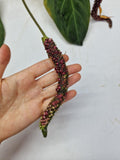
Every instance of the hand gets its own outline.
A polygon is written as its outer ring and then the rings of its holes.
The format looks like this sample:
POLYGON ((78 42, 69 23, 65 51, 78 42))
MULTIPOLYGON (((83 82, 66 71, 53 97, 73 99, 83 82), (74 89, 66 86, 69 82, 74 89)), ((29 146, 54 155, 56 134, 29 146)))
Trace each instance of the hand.
MULTIPOLYGON (((8 63, 10 59, 10 50, 8 46, 7 45, 3 45, 0 49, 0 142, 6 139, 7 138, 12 136, 19 132, 28 126, 40 117, 42 112, 44 111, 49 103, 56 94, 57 80, 57 75, 55 71, 47 72, 54 68, 54 66, 51 60, 47 59, 37 63, 34 65, 22 71, 4 79, 2 79, 2 76, 8 63), (48 73, 47 74, 43 75, 44 73, 48 73)), ((68 65, 68 70, 70 75, 69 80, 69 86, 73 85, 75 83, 80 80, 80 74, 78 73, 81 69, 81 66, 78 64, 68 65)), ((71 99, 76 95, 76 91, 74 90, 70 90, 72 91, 68 91, 65 101, 67 101, 71 99)), ((65 61, 68 61, 68 57, 69 56, 65 55, 64 56, 65 61)))

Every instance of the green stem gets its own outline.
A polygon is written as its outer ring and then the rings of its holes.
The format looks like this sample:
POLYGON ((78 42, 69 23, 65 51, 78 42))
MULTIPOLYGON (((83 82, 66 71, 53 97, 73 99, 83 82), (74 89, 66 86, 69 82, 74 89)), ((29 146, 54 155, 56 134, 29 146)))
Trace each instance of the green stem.
POLYGON ((33 15, 29 9, 25 1, 26 0, 22 0, 23 3, 26 9, 31 17, 38 28, 43 36, 43 38, 47 38, 46 34, 45 33, 41 27, 38 23, 33 15))

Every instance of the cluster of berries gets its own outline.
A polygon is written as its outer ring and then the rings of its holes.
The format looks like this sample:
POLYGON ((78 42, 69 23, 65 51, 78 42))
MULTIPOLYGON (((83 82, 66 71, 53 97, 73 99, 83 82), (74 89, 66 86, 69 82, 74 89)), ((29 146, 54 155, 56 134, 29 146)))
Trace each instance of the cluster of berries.
POLYGON ((58 109, 64 100, 67 92, 68 84, 68 70, 65 63, 64 59, 61 52, 56 46, 54 42, 51 38, 46 38, 44 41, 44 43, 45 49, 47 53, 49 58, 51 58, 55 66, 56 73, 58 74, 58 85, 56 89, 57 93, 56 95, 53 99, 49 104, 47 108, 43 113, 41 117, 40 124, 40 128, 42 131, 44 137, 48 136, 47 135, 47 127, 48 125, 55 113, 58 109))
POLYGON ((112 26, 112 19, 111 21, 110 17, 102 15, 101 16, 102 8, 101 9, 100 5, 102 1, 103 0, 95 0, 94 3, 91 13, 91 16, 97 21, 106 21, 109 25, 110 29, 112 26), (98 9, 100 10, 100 15, 97 15, 98 9))

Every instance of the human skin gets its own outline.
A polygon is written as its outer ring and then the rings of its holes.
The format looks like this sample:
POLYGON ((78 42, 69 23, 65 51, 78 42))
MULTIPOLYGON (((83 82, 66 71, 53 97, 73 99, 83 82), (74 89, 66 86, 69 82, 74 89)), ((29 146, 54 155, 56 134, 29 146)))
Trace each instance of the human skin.
MULTIPOLYGON (((10 59, 10 50, 8 46, 4 44, 0 49, 0 142, 1 142, 10 137, 16 134, 24 129, 38 119, 56 94, 57 80, 58 77, 55 71, 52 71, 48 73, 47 72, 54 68, 54 66, 51 60, 50 59, 46 59, 35 64, 25 69, 6 78, 2 78, 4 72, 10 59), (41 76, 45 73, 47 73, 43 76, 41 76)), ((69 79, 69 87, 79 81, 81 77, 79 73, 77 73, 81 70, 81 66, 78 64, 68 65, 69 79)), ((69 90, 66 97, 65 102, 71 100, 76 95, 76 91, 74 90, 69 90)), ((63 55, 66 62, 67 62, 69 58, 67 55, 63 55)))

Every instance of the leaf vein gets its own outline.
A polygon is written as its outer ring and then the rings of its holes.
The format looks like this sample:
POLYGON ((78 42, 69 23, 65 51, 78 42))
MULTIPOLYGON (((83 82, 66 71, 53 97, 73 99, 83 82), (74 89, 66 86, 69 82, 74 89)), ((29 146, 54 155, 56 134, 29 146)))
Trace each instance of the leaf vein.
POLYGON ((75 10, 74 7, 72 0, 71 0, 71 4, 73 9, 72 12, 71 16, 73 14, 74 21, 76 30, 76 35, 79 40, 79 35, 78 37, 79 33, 78 35, 78 29, 75 16, 74 11, 75 10))
POLYGON ((62 2, 62 4, 60 10, 62 12, 65 2, 65 0, 62 2))

